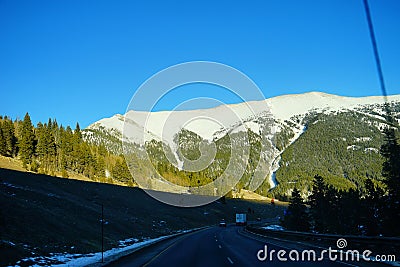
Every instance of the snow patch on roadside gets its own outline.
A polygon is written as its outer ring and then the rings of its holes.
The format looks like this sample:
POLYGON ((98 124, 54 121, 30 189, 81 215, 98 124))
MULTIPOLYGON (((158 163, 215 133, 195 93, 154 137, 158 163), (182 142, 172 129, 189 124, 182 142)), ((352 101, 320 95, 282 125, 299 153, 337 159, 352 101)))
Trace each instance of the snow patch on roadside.
POLYGON ((284 228, 282 226, 278 225, 269 225, 261 228, 268 230, 280 231, 284 231, 284 228))
MULTIPOLYGON (((102 255, 101 251, 96 253, 83 254, 57 253, 52 253, 48 256, 37 256, 33 257, 25 258, 17 262, 13 267, 18 267, 22 265, 26 265, 27 263, 31 266, 55 266, 59 267, 76 266, 85 266, 98 263, 101 263, 102 255)), ((125 252, 131 252, 135 250, 145 246, 167 238, 177 234, 162 236, 157 238, 149 239, 140 242, 135 238, 130 238, 123 240, 119 241, 119 247, 108 250, 104 252, 104 260, 117 257, 121 254, 125 252)), ((181 231, 179 232, 188 232, 187 231, 181 231)))

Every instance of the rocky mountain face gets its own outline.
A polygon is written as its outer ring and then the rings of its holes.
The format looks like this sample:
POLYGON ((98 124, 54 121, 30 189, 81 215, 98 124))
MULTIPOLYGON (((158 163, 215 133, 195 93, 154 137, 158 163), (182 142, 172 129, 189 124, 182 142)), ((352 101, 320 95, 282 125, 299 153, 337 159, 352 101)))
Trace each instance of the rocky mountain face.
MULTIPOLYGON (((332 185, 343 190, 356 187, 363 189, 365 178, 373 178, 379 186, 382 179, 381 173, 382 159, 379 152, 383 139, 382 129, 386 126, 383 97, 344 97, 315 92, 297 95, 286 95, 264 100, 199 110, 154 112, 129 111, 124 115, 117 115, 97 121, 83 131, 85 139, 98 145, 102 144, 108 149, 116 153, 124 153, 134 178, 144 181, 138 183, 143 187, 158 190, 185 193, 217 194, 236 193, 243 189, 256 192, 262 195, 285 199, 295 187, 299 188, 306 197, 310 191, 314 175, 320 174, 332 185)), ((387 97, 395 119, 400 120, 400 95, 387 97)))

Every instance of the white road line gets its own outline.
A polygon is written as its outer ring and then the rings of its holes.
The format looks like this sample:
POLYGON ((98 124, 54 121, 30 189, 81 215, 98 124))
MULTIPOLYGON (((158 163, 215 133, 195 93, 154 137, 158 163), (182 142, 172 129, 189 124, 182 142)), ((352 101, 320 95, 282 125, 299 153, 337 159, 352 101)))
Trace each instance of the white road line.
POLYGON ((232 264, 235 263, 229 258, 231 257, 227 257, 228 261, 232 264))
POLYGON ((219 246, 220 250, 222 248, 220 244, 219 246))

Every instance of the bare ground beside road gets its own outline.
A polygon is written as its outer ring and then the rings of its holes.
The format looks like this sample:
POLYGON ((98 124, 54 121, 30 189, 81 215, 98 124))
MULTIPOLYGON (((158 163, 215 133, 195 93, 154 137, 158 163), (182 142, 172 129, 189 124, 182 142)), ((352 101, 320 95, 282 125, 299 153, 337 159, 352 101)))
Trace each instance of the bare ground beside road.
POLYGON ((113 185, 67 179, 10 170, 0 169, 0 266, 12 264, 23 258, 39 255, 46 255, 50 253, 87 253, 101 251, 101 204, 104 204, 104 218, 107 223, 104 227, 104 245, 106 250, 118 246, 118 241, 133 237, 141 240, 169 234, 181 230, 217 224, 221 218, 225 218, 228 223, 234 221, 234 214, 238 211, 246 211, 250 208, 254 213, 249 214, 249 219, 262 218, 273 218, 282 214, 283 208, 278 205, 271 205, 265 202, 228 199, 225 204, 218 201, 202 207, 194 208, 181 208, 169 206, 153 199, 140 189, 113 185))

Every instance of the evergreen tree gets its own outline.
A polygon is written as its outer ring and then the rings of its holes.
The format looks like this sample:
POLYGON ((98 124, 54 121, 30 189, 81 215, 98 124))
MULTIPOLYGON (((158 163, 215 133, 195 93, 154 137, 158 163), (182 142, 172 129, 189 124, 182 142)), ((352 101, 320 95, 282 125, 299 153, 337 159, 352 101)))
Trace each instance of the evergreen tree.
POLYGON ((310 227, 310 222, 308 214, 306 205, 304 203, 299 191, 296 187, 292 193, 291 199, 286 213, 284 217, 283 224, 284 227, 289 230, 300 231, 309 231, 310 227))
POLYGON ((51 118, 49 118, 48 120, 47 127, 51 130, 49 131, 53 131, 53 127, 51 118))
POLYGON ((133 180, 132 176, 124 160, 120 160, 119 158, 114 166, 111 173, 113 178, 119 181, 127 183, 128 182, 133 180))
POLYGON ((93 177, 95 173, 95 159, 92 154, 89 145, 85 142, 84 142, 80 144, 79 157, 77 161, 78 163, 79 168, 79 172, 83 173, 85 176, 89 177, 93 177))
POLYGON ((31 163, 35 150, 34 144, 35 140, 35 138, 33 130, 33 125, 32 125, 30 117, 28 113, 27 112, 22 122, 20 136, 18 146, 19 144, 19 154, 24 166, 26 166, 26 164, 31 163))
POLYGON ((72 138, 73 140, 73 134, 72 129, 68 125, 63 132, 62 130, 61 138, 60 142, 61 142, 60 146, 62 151, 63 156, 62 159, 62 165, 63 165, 65 169, 69 169, 73 170, 73 166, 72 166, 74 161, 73 158, 73 143, 72 138))
POLYGON ((0 155, 6 156, 7 154, 6 145, 6 141, 4 137, 2 128, 2 124, 0 121, 0 155))
POLYGON ((50 128, 47 124, 43 124, 39 122, 36 129, 36 136, 37 140, 36 151, 38 157, 42 164, 45 171, 53 171, 55 167, 56 155, 56 149, 55 140, 50 128))
POLYGON ((386 178, 385 183, 387 184, 389 193, 390 196, 399 198, 400 194, 400 147, 397 141, 394 129, 392 128, 388 128, 384 130, 385 136, 385 142, 381 148, 381 155, 385 158, 385 162, 383 164, 382 175, 386 178))
POLYGON ((57 122, 54 118, 54 120, 49 119, 48 127, 49 127, 54 137, 55 142, 56 146, 56 148, 59 144, 60 132, 60 128, 62 127, 59 127, 57 122))
POLYGON ((45 132, 46 141, 47 155, 51 158, 55 158, 56 154, 56 146, 55 139, 54 135, 50 126, 45 124, 45 128, 44 126, 45 132))
POLYGON ((37 155, 41 161, 42 160, 45 158, 46 154, 46 143, 44 133, 44 128, 42 123, 40 121, 37 125, 35 132, 36 137, 37 141, 36 150, 37 155))
POLYGON ((51 129, 53 133, 59 129, 58 123, 57 123, 56 119, 52 120, 49 119, 50 122, 51 120, 51 124, 49 122, 49 127, 51 126, 51 129))
POLYGON ((366 187, 366 193, 362 208, 362 217, 363 223, 366 227, 365 232, 368 235, 374 236, 378 235, 381 231, 383 214, 384 208, 384 191, 379 187, 375 185, 371 179, 367 179, 365 183, 366 187))
POLYGON ((314 224, 314 230, 321 233, 352 234, 359 234, 359 226, 361 223, 361 205, 359 191, 354 189, 350 189, 347 191, 343 190, 339 191, 333 186, 327 185, 322 177, 317 174, 314 178, 314 183, 312 193, 309 198, 310 209, 314 224))
POLYGON ((309 198, 309 202, 312 216, 314 223, 314 229, 318 232, 322 233, 326 231, 327 227, 326 219, 328 214, 328 204, 325 198, 326 194, 327 187, 322 177, 318 175, 315 175, 313 184, 312 193, 309 198))
POLYGON ((382 170, 382 175, 387 186, 388 191, 388 195, 386 199, 386 208, 384 221, 384 225, 383 229, 385 234, 390 235, 400 235, 400 229, 398 226, 400 222, 400 146, 397 140, 395 130, 391 127, 389 127, 384 130, 385 138, 385 143, 381 147, 381 154, 385 159, 382 170))
POLYGON ((324 199, 322 202, 322 206, 324 206, 323 217, 319 218, 323 221, 324 228, 323 232, 334 233, 338 233, 340 226, 340 217, 341 201, 339 192, 332 186, 326 186, 324 199))
POLYGON ((363 211, 361 198, 360 191, 355 189, 351 189, 348 191, 340 191, 340 213, 338 217, 339 221, 339 227, 338 232, 345 234, 360 234, 360 226, 363 222, 362 218, 363 214, 363 211))
POLYGON ((77 122, 75 130, 73 132, 71 142, 72 140, 72 150, 71 157, 73 158, 70 158, 73 170, 79 173, 83 173, 88 160, 89 160, 88 156, 87 149, 83 144, 82 134, 81 133, 79 124, 77 122))
POLYGON ((76 127, 74 131, 73 138, 74 138, 73 140, 74 144, 79 144, 81 143, 83 139, 82 140, 82 135, 79 124, 78 122, 76 125, 76 127))
POLYGON ((2 127, 4 140, 5 140, 6 151, 6 155, 9 156, 13 157, 16 156, 16 151, 17 153, 16 146, 17 140, 15 134, 14 126, 12 121, 6 117, 5 116, 2 127))
POLYGON ((102 155, 97 155, 94 168, 95 168, 95 176, 99 178, 101 178, 105 176, 105 164, 104 157, 100 156, 102 155))

